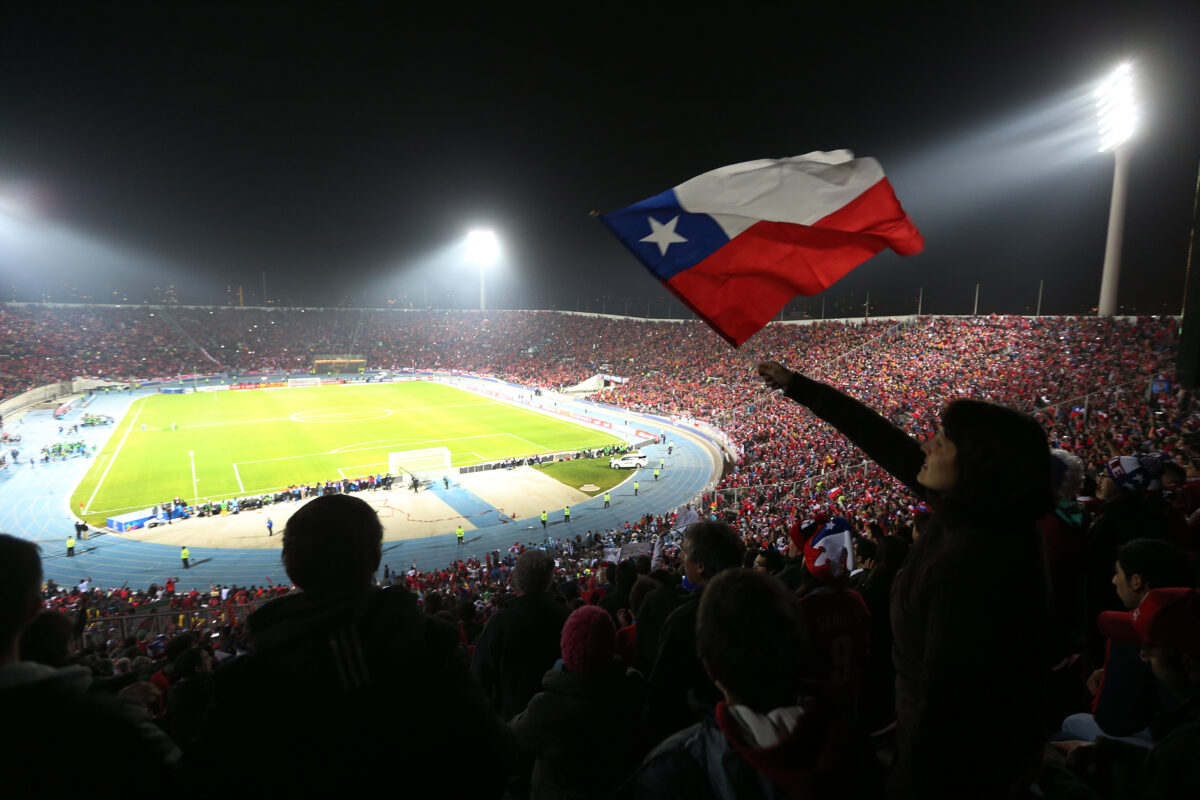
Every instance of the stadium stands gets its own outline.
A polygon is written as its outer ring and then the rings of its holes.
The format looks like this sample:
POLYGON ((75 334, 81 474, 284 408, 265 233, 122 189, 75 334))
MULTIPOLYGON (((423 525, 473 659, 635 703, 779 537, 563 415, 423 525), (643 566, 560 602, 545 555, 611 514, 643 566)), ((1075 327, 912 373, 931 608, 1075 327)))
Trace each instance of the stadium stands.
MULTIPOLYGON (((0 310, 0 351, 8 355, 0 387, 5 398, 36 384, 79 375, 114 378, 168 378, 184 374, 304 373, 317 353, 361 353, 372 369, 427 368, 487 373, 532 386, 566 388, 598 373, 625 377, 591 399, 627 408, 709 421, 730 435, 740 452, 701 511, 731 524, 747 548, 788 551, 794 522, 818 514, 849 517, 858 538, 913 537, 923 506, 831 427, 764 388, 750 358, 734 351, 697 323, 630 320, 541 312, 491 312, 482 322, 477 314, 420 312, 6 306, 0 310)), ((1062 497, 1060 518, 1084 537, 1093 513, 1120 542, 1144 534, 1171 539, 1196 562, 1200 518, 1200 450, 1192 449, 1200 414, 1191 395, 1173 385, 1172 362, 1178 335, 1177 320, 991 317, 771 325, 743 348, 758 357, 774 359, 858 398, 918 438, 932 434, 943 406, 956 397, 984 398, 1027 411, 1046 427, 1052 444, 1082 458, 1089 481, 1079 493, 1086 502, 1062 497), (1115 474, 1109 460, 1120 455, 1144 457, 1137 463, 1164 480, 1132 486, 1133 495, 1112 498, 1094 484, 1115 474)), ((97 673, 130 670, 143 677, 160 674, 169 692, 173 679, 164 644, 195 628, 207 630, 219 663, 239 658, 256 644, 245 614, 286 588, 231 587, 193 594, 157 586, 142 590, 85 586, 46 588, 46 608, 77 616, 84 637, 73 659, 97 673), (176 611, 161 641, 148 634, 118 638, 119 620, 150 607, 176 611)), ((683 597, 678 576, 706 558, 702 552, 682 552, 674 515, 647 514, 619 529, 543 544, 555 558, 552 595, 567 608, 622 596, 615 618, 615 652, 633 653, 632 638, 653 636, 683 597), (630 541, 655 543, 655 557, 636 564, 649 585, 632 589, 601 564, 607 547, 630 541)), ((405 565, 376 574, 379 582, 415 593, 423 613, 455 626, 468 649, 492 614, 514 602, 510 577, 516 556, 534 543, 515 544, 512 551, 421 570, 405 565)), ((1088 709, 1085 680, 1104 663, 1088 642, 1092 619, 1085 630, 1057 631, 1063 663, 1045 666, 1052 691, 1044 726, 1048 736, 1068 714, 1088 709)), ((1096 558, 1088 543, 1079 549, 1080 573, 1091 579, 1074 590, 1089 608, 1120 608, 1103 590, 1112 574, 1112 558, 1096 558)), ((830 748, 865 748, 884 771, 897 749, 885 733, 868 744, 831 725, 821 741, 830 748)), ((738 739, 736 749, 778 796, 787 796, 790 778, 738 739)), ((597 627, 590 642, 563 635, 563 647, 607 654, 609 634, 597 627)), ((1070 766, 1055 763, 1043 774, 1043 790, 1071 783, 1070 766)), ((814 721, 822 719, 821 687, 807 687, 803 706, 814 721)), ((634 795, 647 774, 626 772, 610 781, 634 795)), ((731 698, 705 736, 738 729, 724 714, 737 703, 731 698)), ((160 724, 172 731, 169 708, 158 709, 160 724)), ((887 601, 865 584, 870 606, 887 601)), ((1194 720, 1196 687, 1186 708, 1194 720)), ((661 742, 637 742, 644 754, 661 742)), ((996 796, 1023 796, 1002 786, 996 796)), ((1152 775, 1153 762, 1133 766, 1152 775)), ((997 654, 1015 643, 995 642, 997 654)), ((520 780, 508 792, 521 796, 520 780)))

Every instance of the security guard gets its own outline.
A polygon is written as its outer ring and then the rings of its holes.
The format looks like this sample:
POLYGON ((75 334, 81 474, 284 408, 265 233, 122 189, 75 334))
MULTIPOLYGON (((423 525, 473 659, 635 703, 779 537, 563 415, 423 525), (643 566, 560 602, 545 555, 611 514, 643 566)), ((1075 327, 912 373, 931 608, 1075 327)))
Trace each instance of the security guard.
POLYGON ((634 493, 635 497, 638 496, 639 484, 640 486, 639 481, 635 480, 633 488, 634 488, 634 493))
POLYGON ((660 472, 658 468, 655 468, 653 475, 655 481, 657 481, 659 477, 660 472))
POLYGON ((570 515, 571 513, 569 504, 564 509, 564 522, 569 524, 570 520, 570 515))
POLYGON ((543 510, 540 517, 541 523, 544 530, 546 529, 548 517, 547 512, 543 510))
POLYGON ((66 541, 67 557, 73 557, 76 544, 76 541, 73 535, 69 535, 66 541))
POLYGON ((182 561, 182 565, 184 569, 190 569, 189 560, 190 556, 190 552, 186 546, 182 546, 181 549, 180 556, 182 561))
POLYGON ((464 545, 464 541, 465 533, 464 529, 460 523, 456 530, 457 542, 460 547, 464 545))
POLYGON ((610 507, 610 493, 606 491, 604 495, 604 508, 607 509, 610 507))

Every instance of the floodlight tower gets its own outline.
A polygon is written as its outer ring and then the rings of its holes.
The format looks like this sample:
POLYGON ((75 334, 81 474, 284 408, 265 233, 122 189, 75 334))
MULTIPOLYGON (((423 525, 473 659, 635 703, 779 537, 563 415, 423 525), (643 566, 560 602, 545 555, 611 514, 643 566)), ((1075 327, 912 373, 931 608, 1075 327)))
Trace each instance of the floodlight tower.
POLYGON ((485 313, 486 309, 485 277, 487 268, 499 258, 499 243, 493 230, 476 229, 469 232, 467 239, 467 256, 468 260, 479 265, 480 271, 480 311, 485 313))
POLYGON ((1137 116, 1134 94, 1132 68, 1127 62, 1117 67, 1100 85, 1095 92, 1100 129, 1100 152, 1114 152, 1114 177, 1098 311, 1099 316, 1113 316, 1117 309, 1117 295, 1126 200, 1129 157, 1128 141, 1136 130, 1137 116))

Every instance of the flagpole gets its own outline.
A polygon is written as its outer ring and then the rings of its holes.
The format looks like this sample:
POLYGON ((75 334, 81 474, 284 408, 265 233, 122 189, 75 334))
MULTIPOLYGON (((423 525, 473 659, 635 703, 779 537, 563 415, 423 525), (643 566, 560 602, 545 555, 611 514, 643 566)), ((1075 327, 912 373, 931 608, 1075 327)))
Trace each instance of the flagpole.
POLYGON ((981 284, 977 283, 975 289, 974 307, 973 308, 972 316, 978 316, 978 302, 980 285, 981 284))
POLYGON ((1039 285, 1037 303, 1035 316, 1040 317, 1041 313, 1044 283, 1044 279, 1039 280, 1039 285))
POLYGON ((918 305, 917 316, 922 316, 923 296, 923 287, 920 287, 919 290, 918 305))

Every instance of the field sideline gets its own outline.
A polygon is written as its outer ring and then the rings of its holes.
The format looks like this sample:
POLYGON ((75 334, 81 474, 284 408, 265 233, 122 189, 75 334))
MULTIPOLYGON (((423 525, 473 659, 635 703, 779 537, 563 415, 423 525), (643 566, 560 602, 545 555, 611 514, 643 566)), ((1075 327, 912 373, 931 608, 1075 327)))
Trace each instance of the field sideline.
POLYGON ((146 508, 177 496, 192 499, 192 462, 188 451, 194 452, 196 492, 200 500, 266 493, 294 484, 362 476, 386 471, 389 451, 446 446, 456 467, 503 458, 606 445, 620 440, 609 434, 433 382, 420 381, 378 385, 345 385, 297 389, 209 392, 181 395, 151 395, 135 400, 71 497, 72 508, 90 523, 102 525, 107 517, 146 508))

